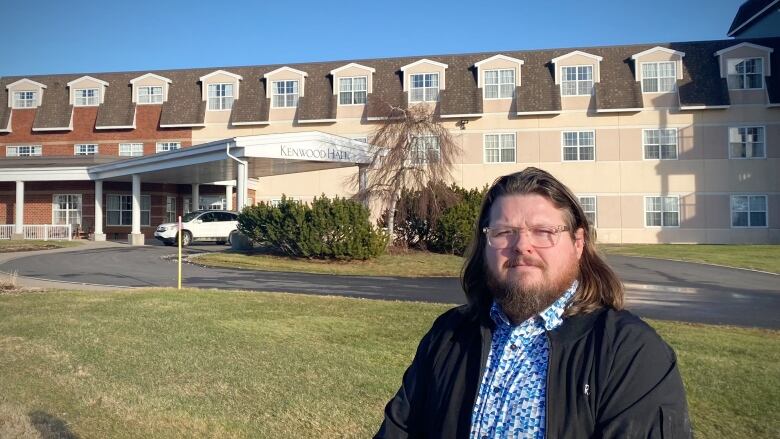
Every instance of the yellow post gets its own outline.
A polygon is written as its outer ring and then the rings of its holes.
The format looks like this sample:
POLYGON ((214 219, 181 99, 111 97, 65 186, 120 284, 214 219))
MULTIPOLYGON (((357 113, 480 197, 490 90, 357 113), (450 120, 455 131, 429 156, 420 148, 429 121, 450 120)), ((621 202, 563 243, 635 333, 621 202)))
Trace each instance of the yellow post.
POLYGON ((177 234, 178 238, 178 287, 179 291, 182 287, 182 232, 181 234, 182 228, 182 217, 178 216, 178 230, 177 234))

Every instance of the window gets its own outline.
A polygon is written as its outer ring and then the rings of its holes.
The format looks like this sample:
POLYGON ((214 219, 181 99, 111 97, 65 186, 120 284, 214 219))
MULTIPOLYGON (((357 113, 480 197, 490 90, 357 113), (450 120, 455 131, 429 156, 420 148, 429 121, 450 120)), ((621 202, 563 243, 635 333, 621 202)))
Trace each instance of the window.
POLYGON ((296 107, 298 102, 299 95, 298 82, 297 80, 290 80, 288 81, 276 81, 272 83, 273 95, 272 103, 274 108, 296 107))
POLYGON ((14 92, 13 108, 32 108, 36 107, 37 103, 37 93, 34 91, 20 91, 18 92, 14 92))
POLYGON ((438 73, 433 73, 429 74, 414 74, 410 75, 411 84, 410 87, 409 98, 410 102, 434 102, 438 100, 439 88, 439 77, 438 73))
POLYGON ((74 106, 95 106, 99 104, 98 98, 99 96, 99 90, 96 88, 91 88, 87 89, 76 89, 74 92, 74 106))
POLYGON ((98 144, 75 144, 74 147, 74 155, 81 156, 92 155, 96 155, 98 152, 98 144))
POLYGON ((642 63, 642 91, 645 93, 657 93, 674 91, 676 80, 676 62, 658 62, 656 63, 642 63))
POLYGON ((126 143, 124 144, 119 144, 119 156, 125 156, 132 157, 143 156, 143 143, 126 143))
POLYGON ((581 206, 586 216, 591 227, 596 227, 596 196, 579 196, 578 199, 581 206))
POLYGON ((199 203, 198 210, 226 210, 227 203, 225 197, 217 195, 215 196, 201 195, 199 198, 199 203))
POLYGON ((208 84, 208 110, 217 111, 226 110, 230 110, 232 107, 234 97, 233 96, 233 84, 208 84))
POLYGON ((575 131, 571 132, 562 132, 563 150, 563 161, 590 161, 595 160, 595 133, 592 131, 575 131))
POLYGON ((166 196, 166 214, 165 221, 170 223, 177 222, 176 211, 176 197, 166 196))
POLYGON ((28 145, 24 146, 6 146, 6 157, 18 157, 41 156, 42 154, 42 146, 38 145, 31 146, 28 145))
POLYGON ((729 146, 730 158, 765 158, 765 150, 764 127, 733 127, 729 129, 729 146))
POLYGON ((515 156, 515 134, 487 134, 484 139, 484 163, 513 163, 516 161, 515 156))
POLYGON ((352 140, 359 141, 359 142, 368 143, 368 137, 364 137, 366 136, 362 137, 353 137, 352 140))
POLYGON ((421 136, 413 138, 411 151, 410 152, 410 161, 414 164, 421 164, 438 161, 440 157, 440 148, 438 136, 421 136))
POLYGON ((177 150, 181 148, 181 146, 180 142, 157 142, 156 147, 156 151, 157 153, 170 151, 177 150))
POLYGON ((342 105, 365 104, 367 96, 367 77, 355 77, 353 78, 339 78, 339 104, 342 105))
POLYGON ((563 96, 577 96, 582 95, 586 96, 591 95, 593 86, 593 66, 572 66, 570 67, 562 67, 562 71, 561 92, 563 96))
POLYGON ((644 159, 678 159, 677 146, 677 129, 650 129, 643 132, 644 138, 644 159))
POLYGON ((729 89, 759 89, 763 88, 763 58, 750 58, 748 59, 729 59, 727 63, 727 78, 729 89))
POLYGON ((645 197, 645 207, 646 227, 679 227, 679 197, 645 197))
POLYGON ((489 70, 485 71, 484 82, 484 95, 485 99, 500 99, 511 98, 514 96, 515 86, 515 70, 511 69, 504 70, 489 70))
MULTIPOLYGON (((107 195, 106 202, 106 226, 128 226, 132 225, 132 195, 107 195)), ((141 195, 141 226, 150 226, 150 216, 151 204, 149 195, 141 195)))
POLYGON ((138 89, 138 93, 137 102, 140 104, 157 104, 163 102, 163 86, 140 86, 138 89))
POLYGON ((747 195, 731 196, 731 223, 732 227, 767 227, 767 197, 764 195, 751 196, 747 195))
POLYGON ((53 197, 53 224, 60 225, 70 224, 74 226, 82 224, 82 217, 81 213, 82 207, 82 195, 78 194, 55 194, 53 197))

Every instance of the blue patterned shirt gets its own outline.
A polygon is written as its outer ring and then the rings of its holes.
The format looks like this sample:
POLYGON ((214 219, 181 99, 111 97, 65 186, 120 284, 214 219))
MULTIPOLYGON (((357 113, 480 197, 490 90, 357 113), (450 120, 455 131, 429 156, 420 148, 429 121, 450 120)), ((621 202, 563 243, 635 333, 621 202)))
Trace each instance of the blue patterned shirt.
POLYGON ((549 343, 545 333, 559 326, 563 321, 562 317, 567 304, 576 291, 578 284, 576 280, 563 295, 545 310, 518 325, 513 325, 497 303, 493 304, 490 314, 496 325, 484 375, 475 402, 472 418, 470 439, 491 438, 545 438, 546 381, 549 352, 549 343))

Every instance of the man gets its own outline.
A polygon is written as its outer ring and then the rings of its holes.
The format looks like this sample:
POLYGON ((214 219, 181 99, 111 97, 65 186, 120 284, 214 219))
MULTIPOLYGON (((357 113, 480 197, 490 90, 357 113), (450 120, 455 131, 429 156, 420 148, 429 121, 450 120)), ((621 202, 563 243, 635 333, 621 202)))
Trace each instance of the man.
POLYGON ((691 434, 685 395, 674 352, 647 324, 622 308, 624 287, 596 251, 588 220, 571 191, 547 172, 531 168, 498 179, 486 194, 461 279, 469 303, 440 315, 422 341, 397 393, 386 406, 385 419, 376 437, 383 438, 689 438, 691 434))

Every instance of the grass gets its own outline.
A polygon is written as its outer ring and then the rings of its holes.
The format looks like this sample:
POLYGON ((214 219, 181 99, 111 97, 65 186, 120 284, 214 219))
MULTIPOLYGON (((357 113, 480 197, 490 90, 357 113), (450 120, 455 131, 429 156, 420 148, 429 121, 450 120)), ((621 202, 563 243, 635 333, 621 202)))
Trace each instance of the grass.
POLYGON ((211 266, 252 269, 266 271, 278 271, 344 275, 422 277, 453 277, 458 276, 464 259, 458 256, 416 251, 407 252, 393 252, 382 255, 373 260, 365 261, 351 261, 347 262, 300 259, 261 253, 215 253, 198 255, 194 260, 198 263, 211 266))
POLYGON ((723 265, 733 267, 753 269, 780 274, 780 245, 695 245, 673 244, 638 244, 616 245, 608 244, 598 246, 604 253, 631 256, 651 257, 723 265))
MULTIPOLYGON (((265 293, 235 293, 189 290, 157 290, 110 292, 47 292, 0 295, 0 418, 0 437, 35 437, 36 431, 54 431, 62 437, 239 437, 276 438, 369 437, 380 424, 383 406, 395 391, 421 337, 435 317, 450 306, 443 305, 265 293)), ((780 407, 780 332, 653 321, 653 325, 677 350, 698 438, 749 437, 754 439, 776 437, 780 407)))
POLYGON ((55 249, 69 247, 73 247, 83 244, 78 241, 54 241, 32 240, 0 240, 0 253, 5 253, 26 251, 43 250, 55 249))

